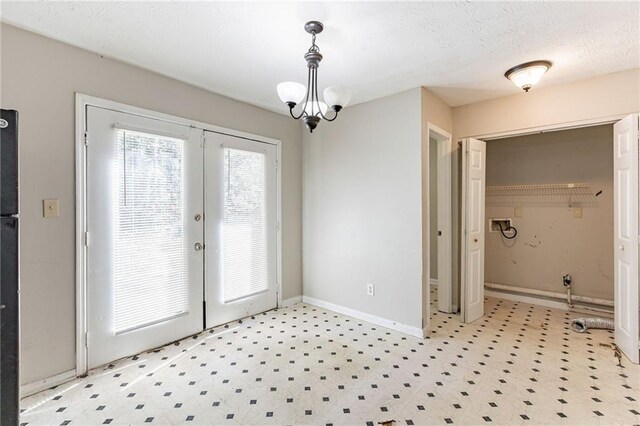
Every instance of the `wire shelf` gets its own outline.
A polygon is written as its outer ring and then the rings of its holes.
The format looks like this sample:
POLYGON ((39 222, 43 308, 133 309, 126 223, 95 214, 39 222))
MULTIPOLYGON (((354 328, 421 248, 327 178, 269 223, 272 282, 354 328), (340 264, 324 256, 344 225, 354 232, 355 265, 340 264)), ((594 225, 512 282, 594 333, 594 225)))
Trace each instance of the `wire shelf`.
POLYGON ((582 207, 591 206, 597 206, 597 200, 588 184, 584 183, 560 183, 556 184, 538 184, 495 186, 486 186, 487 204, 495 206, 566 206, 571 207, 578 206, 582 207))

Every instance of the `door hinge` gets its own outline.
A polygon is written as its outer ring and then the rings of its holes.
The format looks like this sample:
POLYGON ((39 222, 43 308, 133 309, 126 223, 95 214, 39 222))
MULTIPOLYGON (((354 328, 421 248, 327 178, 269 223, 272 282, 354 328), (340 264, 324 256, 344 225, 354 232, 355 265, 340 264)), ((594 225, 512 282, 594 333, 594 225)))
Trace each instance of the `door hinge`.
POLYGON ((84 233, 84 246, 88 247, 89 243, 89 233, 90 232, 86 231, 84 233))
POLYGON ((85 146, 89 145, 88 144, 88 133, 86 130, 83 135, 84 143, 85 146))
POLYGON ((280 169, 279 168, 279 162, 277 159, 275 163, 276 167, 276 170, 280 169))
POLYGON ((89 348, 89 341, 90 343, 89 337, 90 339, 90 334, 87 330, 87 332, 85 332, 85 347, 89 348))
POLYGON ((276 222, 276 230, 279 231, 280 231, 280 222, 276 222))

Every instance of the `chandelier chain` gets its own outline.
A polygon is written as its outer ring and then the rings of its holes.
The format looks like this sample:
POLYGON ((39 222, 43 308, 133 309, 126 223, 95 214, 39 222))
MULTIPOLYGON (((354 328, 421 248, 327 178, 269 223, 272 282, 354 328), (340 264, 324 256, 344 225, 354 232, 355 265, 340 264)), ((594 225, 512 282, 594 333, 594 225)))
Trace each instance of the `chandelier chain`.
POLYGON ((312 44, 310 48, 309 47, 309 52, 315 53, 319 52, 319 48, 316 44, 316 33, 314 30, 312 33, 312 44))

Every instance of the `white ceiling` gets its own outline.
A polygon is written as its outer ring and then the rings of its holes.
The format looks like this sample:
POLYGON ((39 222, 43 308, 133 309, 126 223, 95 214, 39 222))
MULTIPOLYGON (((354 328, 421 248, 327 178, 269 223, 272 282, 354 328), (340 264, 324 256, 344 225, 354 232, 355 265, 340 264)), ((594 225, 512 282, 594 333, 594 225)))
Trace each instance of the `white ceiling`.
POLYGON ((274 90, 277 83, 287 80, 306 81, 306 65, 303 56, 310 44, 310 36, 302 29, 306 20, 322 20, 326 29, 316 40, 324 56, 319 72, 319 86, 344 85, 353 88, 353 103, 359 103, 419 86, 428 87, 450 105, 455 106, 515 93, 520 91, 503 77, 504 70, 528 60, 547 59, 555 63, 539 86, 553 85, 640 66, 640 2, 495 2, 491 3, 447 2, 19 2, 3 1, 1 8, 2 21, 237 99, 274 110, 285 112, 274 90))

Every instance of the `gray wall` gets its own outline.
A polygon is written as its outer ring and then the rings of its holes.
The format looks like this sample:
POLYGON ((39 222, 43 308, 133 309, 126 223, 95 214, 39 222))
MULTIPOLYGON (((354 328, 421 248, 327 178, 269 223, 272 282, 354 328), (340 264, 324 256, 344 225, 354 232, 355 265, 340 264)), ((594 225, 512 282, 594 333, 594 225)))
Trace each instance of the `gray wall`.
POLYGON ((303 131, 304 193, 304 295, 414 327, 422 327, 423 294, 422 281, 422 236, 421 89, 417 88, 384 98, 347 108, 334 123, 321 122, 312 135, 303 131), (366 282, 375 284, 375 297, 366 296, 366 282))
POLYGON ((300 126, 290 118, 214 94, 180 82, 3 24, 1 30, 1 103, 3 108, 17 109, 20 113, 20 140, 22 324, 22 347, 21 380, 27 383, 75 369, 75 232, 74 93, 79 92, 178 116, 283 140, 283 225, 283 299, 300 295, 302 281, 301 250, 301 199, 302 191, 300 126), (60 202, 60 218, 42 219, 42 202, 43 198, 58 198, 60 202))
POLYGON ((557 197, 487 197, 486 217, 511 217, 519 235, 513 240, 506 240, 498 233, 486 232, 485 281, 490 282, 551 291, 564 292, 562 276, 567 273, 573 276, 572 291, 579 295, 613 300, 613 125, 600 126, 503 139, 487 142, 487 186, 498 185, 561 183, 588 183, 593 194, 603 191, 598 197, 574 197, 574 206, 583 205, 583 218, 574 218, 568 205, 556 205, 557 197), (522 207, 522 217, 514 218, 514 209, 517 205, 522 207))

